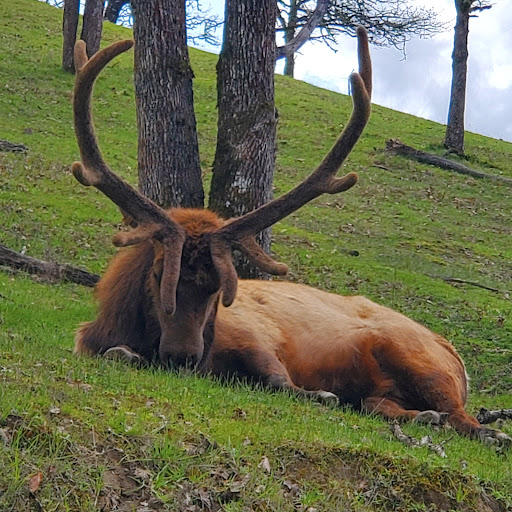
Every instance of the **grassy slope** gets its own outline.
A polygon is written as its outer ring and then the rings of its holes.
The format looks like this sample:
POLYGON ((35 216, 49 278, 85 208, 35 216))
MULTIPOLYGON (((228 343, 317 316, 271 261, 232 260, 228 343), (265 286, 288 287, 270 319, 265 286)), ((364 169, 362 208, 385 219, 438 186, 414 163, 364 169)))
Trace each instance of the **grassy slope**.
MULTIPOLYGON (((222 509, 227 510, 418 510, 484 510, 487 502, 498 508, 512 507, 512 474, 510 458, 446 431, 436 433, 425 427, 405 426, 407 432, 417 436, 432 434, 436 442, 446 442, 447 459, 440 459, 423 449, 411 450, 393 440, 384 421, 239 386, 229 386, 192 376, 133 369, 101 361, 76 358, 71 354, 74 328, 94 316, 91 291, 72 285, 51 286, 21 275, 0 272, 0 429, 0 497, 0 510, 142 510, 222 509), (40 473, 44 477, 36 493, 29 493, 29 478, 40 473)), ((382 151, 386 138, 399 138, 412 145, 440 154, 443 126, 375 106, 369 126, 345 168, 360 173, 360 184, 343 196, 321 198, 274 228, 276 254, 290 265, 292 279, 342 293, 361 293, 403 312, 450 338, 465 358, 474 388, 469 407, 512 407, 512 330, 510 297, 512 270, 510 189, 388 156, 382 151), (439 276, 453 276, 496 287, 504 293, 447 285, 439 276)), ((34 256, 77 264, 101 273, 113 251, 109 241, 120 219, 115 208, 96 191, 82 188, 69 175, 69 163, 78 156, 72 132, 70 104, 72 77, 60 72, 60 12, 34 0, 0 1, 0 138, 29 145, 28 155, 0 154, 1 242, 34 256)), ((276 195, 288 189, 317 164, 351 112, 349 98, 277 76, 277 100, 280 116, 276 195)), ((121 57, 103 75, 96 88, 95 115, 101 146, 113 167, 134 184, 136 180, 136 143, 131 54, 121 57)), ((198 125, 206 180, 213 157, 215 138, 215 56, 193 51, 198 125)), ((468 133, 467 148, 472 167, 511 177, 512 145, 468 133)), ((105 26, 104 44, 130 35, 126 29, 105 26)))

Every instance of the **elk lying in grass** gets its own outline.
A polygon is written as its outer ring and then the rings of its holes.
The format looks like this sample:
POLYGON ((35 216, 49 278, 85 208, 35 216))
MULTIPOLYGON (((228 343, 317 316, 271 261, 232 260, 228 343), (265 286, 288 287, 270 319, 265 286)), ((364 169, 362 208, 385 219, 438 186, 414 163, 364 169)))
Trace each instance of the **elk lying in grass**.
POLYGON ((101 51, 88 61, 83 42, 77 42, 75 57, 77 72, 74 99, 75 128, 82 161, 73 163, 73 173, 80 183, 99 189, 134 220, 135 229, 114 236, 115 246, 134 246, 120 251, 97 286, 99 313, 95 321, 83 325, 77 333, 75 352, 83 354, 120 355, 128 359, 155 361, 175 367, 192 366, 198 371, 222 376, 229 375, 247 376, 275 389, 287 389, 323 400, 336 400, 390 418, 419 419, 441 417, 443 412, 455 429, 472 437, 505 444, 511 440, 505 434, 484 427, 464 410, 468 387, 464 364, 454 348, 448 341, 401 314, 359 296, 345 297, 289 282, 239 281, 232 262, 232 249, 241 250, 251 262, 266 272, 278 275, 286 274, 286 266, 276 262, 261 250, 253 237, 321 194, 345 192, 357 182, 354 172, 337 179, 336 173, 362 133, 370 114, 371 67, 366 34, 362 28, 358 32, 360 73, 351 75, 354 109, 345 129, 317 169, 304 181, 288 193, 237 219, 224 220, 208 210, 178 209, 163 210, 116 176, 103 161, 94 133, 90 107, 93 83, 103 67, 113 58, 131 47, 131 41, 117 43, 101 51))

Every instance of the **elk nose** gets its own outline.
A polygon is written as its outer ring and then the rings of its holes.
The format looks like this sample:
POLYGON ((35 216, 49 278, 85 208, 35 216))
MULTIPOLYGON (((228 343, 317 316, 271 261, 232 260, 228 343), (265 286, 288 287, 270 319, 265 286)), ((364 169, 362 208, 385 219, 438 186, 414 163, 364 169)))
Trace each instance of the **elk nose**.
POLYGON ((176 369, 183 368, 189 368, 191 369, 195 367, 199 361, 199 359, 197 355, 181 352, 183 353, 172 354, 170 353, 160 354, 161 363, 165 366, 176 369))
POLYGON ((198 361, 198 355, 193 355, 181 353, 172 358, 172 364, 177 368, 193 368, 197 365, 198 361))

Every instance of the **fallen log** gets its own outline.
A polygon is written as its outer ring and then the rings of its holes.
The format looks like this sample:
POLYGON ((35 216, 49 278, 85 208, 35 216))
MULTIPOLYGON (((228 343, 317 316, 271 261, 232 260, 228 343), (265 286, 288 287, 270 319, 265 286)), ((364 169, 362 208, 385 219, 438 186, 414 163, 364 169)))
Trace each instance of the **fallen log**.
POLYGON ((0 140, 0 151, 8 152, 23 153, 27 152, 28 151, 28 147, 23 144, 19 144, 10 142, 6 140, 0 140))
POLYGON ((386 142, 386 150, 405 157, 413 159, 422 163, 433 165, 440 168, 481 179, 487 179, 500 182, 512 187, 512 179, 501 176, 490 174, 470 168, 457 162, 429 153, 418 150, 397 140, 391 139, 386 142))
POLYGON ((2 244, 0 244, 0 266, 5 266, 30 273, 43 276, 51 282, 59 282, 64 281, 73 282, 82 285, 92 287, 98 282, 100 277, 87 271, 65 264, 61 264, 53 262, 49 262, 30 257, 10 249, 2 244))
POLYGON ((512 419, 512 409, 508 409, 488 410, 482 407, 476 417, 478 421, 482 424, 487 424, 492 423, 498 420, 503 420, 512 419))

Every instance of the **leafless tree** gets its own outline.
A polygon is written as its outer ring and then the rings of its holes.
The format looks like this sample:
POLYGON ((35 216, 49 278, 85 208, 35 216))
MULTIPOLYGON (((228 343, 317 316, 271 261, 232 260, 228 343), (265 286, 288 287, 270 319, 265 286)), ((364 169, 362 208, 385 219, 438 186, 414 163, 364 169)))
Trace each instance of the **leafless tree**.
POLYGON ((285 74, 293 77, 294 67, 294 56, 300 45, 308 40, 322 42, 334 50, 339 36, 345 34, 355 37, 357 28, 360 24, 367 29, 371 43, 378 46, 392 46, 405 53, 405 46, 412 36, 429 37, 446 29, 445 24, 439 21, 435 10, 411 6, 406 0, 317 0, 316 4, 310 0, 278 0, 277 34, 283 34, 285 45, 279 49, 278 58, 286 58, 285 74), (318 16, 318 21, 314 20, 318 16))
POLYGON ((465 124, 464 120, 466 95, 468 48, 469 21, 471 17, 476 17, 475 13, 490 9, 493 5, 484 3, 482 0, 455 0, 455 5, 457 14, 454 35, 454 47, 452 55, 452 79, 447 127, 445 136, 444 145, 449 151, 462 155, 464 154, 464 140, 465 124))

